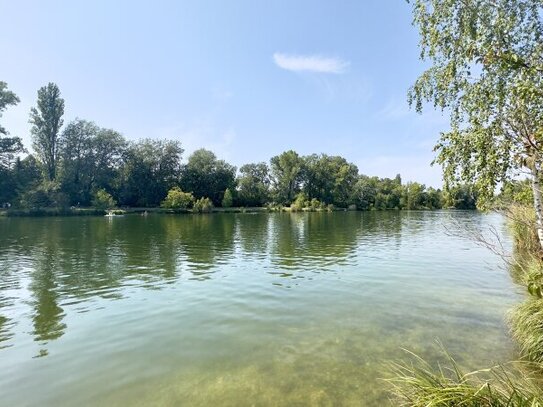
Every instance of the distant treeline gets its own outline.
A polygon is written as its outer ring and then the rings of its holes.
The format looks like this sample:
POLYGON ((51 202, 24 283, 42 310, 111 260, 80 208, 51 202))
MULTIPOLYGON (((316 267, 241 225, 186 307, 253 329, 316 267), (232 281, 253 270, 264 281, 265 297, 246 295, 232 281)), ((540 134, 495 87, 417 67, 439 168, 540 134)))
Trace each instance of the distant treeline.
MULTIPOLYGON (((221 206, 290 206, 294 209, 321 209, 333 207, 359 209, 435 209, 445 207, 471 209, 476 207, 476 196, 470 187, 460 187, 445 192, 414 182, 403 183, 399 174, 394 179, 373 177, 359 174, 357 167, 341 156, 316 155, 302 156, 291 150, 271 158, 269 163, 249 163, 238 168, 217 158, 213 152, 201 148, 191 154, 186 163, 182 162, 183 150, 179 141, 146 139, 138 141, 129 141, 116 131, 99 127, 91 121, 77 119, 63 126, 64 101, 57 86, 51 83, 38 91, 37 106, 31 110, 30 119, 34 153, 21 158, 24 148, 19 138, 11 136, 0 126, 0 203, 10 203, 13 207, 34 208, 81 206, 111 207, 115 206, 146 207, 163 206, 174 208, 221 206)), ((5 83, 0 82, 0 113, 10 104, 16 104, 19 100, 7 87, 5 83)))

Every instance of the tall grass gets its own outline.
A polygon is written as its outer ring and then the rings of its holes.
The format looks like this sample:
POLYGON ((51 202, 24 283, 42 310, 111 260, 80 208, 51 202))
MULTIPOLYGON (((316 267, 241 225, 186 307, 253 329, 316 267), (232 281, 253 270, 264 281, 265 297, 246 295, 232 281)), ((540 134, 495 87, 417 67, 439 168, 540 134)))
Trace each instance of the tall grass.
POLYGON ((398 406, 425 407, 442 407, 455 406, 488 407, 523 406, 538 407, 543 406, 543 394, 538 382, 528 374, 532 369, 527 365, 516 363, 465 373, 452 358, 447 354, 448 366, 439 365, 435 368, 418 356, 409 352, 410 362, 394 363, 391 367, 392 378, 386 380, 392 385, 393 404, 398 406))
POLYGON ((513 204, 503 212, 509 221, 509 228, 514 241, 514 247, 516 252, 521 255, 531 254, 532 255, 539 254, 541 250, 535 225, 536 225, 535 210, 531 207, 517 204, 513 204))
POLYGON ((512 333, 519 345, 522 356, 531 361, 539 363, 543 365, 543 299, 536 297, 532 297, 518 305, 510 312, 509 319, 512 333))

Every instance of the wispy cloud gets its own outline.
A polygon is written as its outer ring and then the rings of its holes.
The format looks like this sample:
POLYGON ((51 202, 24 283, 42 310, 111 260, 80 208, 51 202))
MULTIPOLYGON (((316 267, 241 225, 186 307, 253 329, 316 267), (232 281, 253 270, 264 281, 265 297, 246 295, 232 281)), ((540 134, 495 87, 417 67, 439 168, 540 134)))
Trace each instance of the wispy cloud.
POLYGON ((344 73, 351 63, 338 58, 326 57, 318 55, 292 55, 281 53, 273 53, 273 60, 277 66, 283 69, 296 72, 300 72, 304 71, 308 72, 327 73, 339 74, 344 73))
POLYGON ((410 110, 407 100, 404 98, 403 100, 398 98, 390 98, 386 105, 377 112, 377 118, 384 120, 399 120, 411 115, 414 116, 414 111, 410 110))

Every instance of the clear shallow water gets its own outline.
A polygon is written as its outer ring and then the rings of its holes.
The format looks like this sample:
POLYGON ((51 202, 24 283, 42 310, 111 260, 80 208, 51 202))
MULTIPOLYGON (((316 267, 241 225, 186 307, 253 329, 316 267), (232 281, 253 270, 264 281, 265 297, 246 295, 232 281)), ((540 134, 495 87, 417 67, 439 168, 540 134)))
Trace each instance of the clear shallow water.
POLYGON ((102 218, 0 218, 0 406, 202 406, 383 405, 387 399, 383 378, 383 362, 403 357, 402 346, 432 360, 439 358, 435 345, 436 337, 466 366, 480 368, 514 357, 514 348, 508 337, 503 313, 519 299, 499 258, 459 234, 467 226, 486 231, 491 225, 505 235, 503 220, 497 215, 442 211, 434 212, 364 212, 292 214, 228 214, 102 218))

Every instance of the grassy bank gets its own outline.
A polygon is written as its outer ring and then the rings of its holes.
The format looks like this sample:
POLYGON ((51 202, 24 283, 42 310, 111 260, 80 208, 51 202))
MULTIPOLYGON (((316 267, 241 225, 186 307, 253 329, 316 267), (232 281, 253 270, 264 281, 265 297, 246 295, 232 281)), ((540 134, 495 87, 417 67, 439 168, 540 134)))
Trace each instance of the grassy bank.
POLYGON ((508 209, 506 215, 509 220, 509 226, 514 242, 514 253, 510 268, 513 281, 525 290, 526 296, 524 300, 510 311, 507 318, 512 335, 518 344, 520 360, 472 372, 463 372, 451 357, 447 356, 449 362, 447 366, 432 366, 418 356, 410 354, 409 360, 391 365, 391 375, 387 380, 391 384, 394 403, 403 406, 492 406, 543 406, 543 262, 535 227, 535 215, 531 208, 515 205, 508 209))

